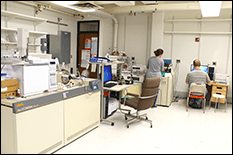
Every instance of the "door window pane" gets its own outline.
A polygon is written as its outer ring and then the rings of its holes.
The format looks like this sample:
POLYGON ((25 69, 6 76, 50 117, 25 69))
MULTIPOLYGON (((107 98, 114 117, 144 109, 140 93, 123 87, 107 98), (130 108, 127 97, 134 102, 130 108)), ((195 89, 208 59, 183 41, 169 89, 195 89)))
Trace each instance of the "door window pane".
POLYGON ((83 22, 85 23, 80 23, 80 32, 81 32, 85 31, 83 32, 87 31, 86 32, 88 31, 89 32, 95 31, 98 31, 98 22, 83 22))

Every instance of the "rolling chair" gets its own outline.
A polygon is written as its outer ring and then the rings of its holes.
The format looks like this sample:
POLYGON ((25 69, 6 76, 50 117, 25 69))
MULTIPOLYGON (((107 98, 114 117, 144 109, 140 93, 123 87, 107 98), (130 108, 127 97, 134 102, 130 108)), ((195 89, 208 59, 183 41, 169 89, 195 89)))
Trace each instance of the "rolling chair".
POLYGON ((159 89, 160 81, 160 77, 156 77, 158 78, 147 78, 142 84, 142 88, 141 95, 131 94, 133 93, 127 93, 124 99, 124 105, 134 108, 136 110, 136 114, 130 114, 130 112, 127 114, 125 114, 125 119, 127 122, 127 128, 129 128, 129 125, 135 122, 138 122, 142 120, 150 123, 152 129, 152 122, 150 119, 149 121, 146 113, 141 115, 139 115, 139 113, 141 110, 145 110, 152 107, 153 103, 154 105, 155 97, 157 96, 157 92, 159 89), (134 98, 128 99, 126 101, 126 99, 128 95, 134 96, 134 98), (131 117, 132 118, 128 120, 127 119, 127 117, 131 117))
POLYGON ((190 88, 187 99, 186 111, 188 111, 188 105, 190 96, 192 98, 196 98, 203 99, 202 104, 203 102, 203 113, 205 113, 205 97, 206 87, 205 83, 197 83, 193 82, 195 83, 191 83, 190 88))

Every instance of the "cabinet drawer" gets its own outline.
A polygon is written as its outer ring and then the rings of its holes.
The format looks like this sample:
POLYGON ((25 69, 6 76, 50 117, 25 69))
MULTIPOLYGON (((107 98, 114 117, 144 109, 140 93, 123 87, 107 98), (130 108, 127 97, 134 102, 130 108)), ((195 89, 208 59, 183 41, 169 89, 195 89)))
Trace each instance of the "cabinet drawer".
MULTIPOLYGON (((212 95, 215 94, 224 95, 226 98, 226 92, 220 91, 214 91, 213 89, 212 94, 212 95)), ((220 101, 220 103, 225 103, 225 98, 221 98, 220 101)), ((212 96, 211 102, 216 102, 216 98, 212 96)), ((217 101, 218 103, 218 100, 217 101)))
POLYGON ((212 90, 215 91, 222 91, 226 92, 227 90, 227 86, 221 86, 213 85, 212 90))

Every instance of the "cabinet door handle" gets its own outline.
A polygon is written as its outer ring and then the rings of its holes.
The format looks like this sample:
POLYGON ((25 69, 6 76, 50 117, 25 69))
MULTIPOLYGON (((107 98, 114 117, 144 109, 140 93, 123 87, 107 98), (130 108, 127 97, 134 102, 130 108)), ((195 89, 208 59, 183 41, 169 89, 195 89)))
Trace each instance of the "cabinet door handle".
POLYGON ((217 87, 217 89, 222 89, 222 87, 217 87))

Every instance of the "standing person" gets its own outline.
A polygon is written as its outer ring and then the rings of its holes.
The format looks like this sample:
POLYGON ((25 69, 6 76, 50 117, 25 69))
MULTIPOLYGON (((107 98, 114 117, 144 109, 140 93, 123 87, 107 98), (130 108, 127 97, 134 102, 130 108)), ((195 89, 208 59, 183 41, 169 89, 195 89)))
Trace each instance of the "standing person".
MULTIPOLYGON (((161 58, 163 54, 163 50, 161 49, 157 49, 155 52, 154 50, 155 56, 149 58, 147 65, 147 68, 148 70, 146 74, 146 78, 151 78, 160 77, 161 79, 161 72, 164 71, 164 62, 162 58, 161 58)), ((156 103, 157 97, 156 95, 155 101, 152 107, 157 107, 156 103)))
POLYGON ((150 57, 148 61, 147 66, 148 71, 146 75, 146 79, 147 78, 161 77, 161 72, 164 71, 164 62, 162 58, 161 58, 163 54, 163 50, 161 49, 157 49, 155 52, 154 50, 155 56, 150 57))
MULTIPOLYGON (((189 85, 188 87, 188 91, 189 91, 191 83, 193 82, 200 83, 205 83, 205 84, 207 83, 208 85, 212 85, 212 83, 214 82, 210 81, 210 79, 207 73, 206 73, 200 69, 201 64, 200 60, 196 59, 193 61, 193 65, 195 69, 187 74, 185 83, 189 85)), ((201 108, 201 104, 200 104, 202 100, 203 99, 198 99, 190 98, 190 103, 189 105, 194 108, 201 108)), ((207 93, 207 88, 205 93, 206 95, 207 93)))

